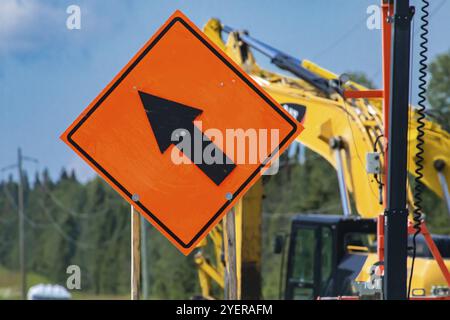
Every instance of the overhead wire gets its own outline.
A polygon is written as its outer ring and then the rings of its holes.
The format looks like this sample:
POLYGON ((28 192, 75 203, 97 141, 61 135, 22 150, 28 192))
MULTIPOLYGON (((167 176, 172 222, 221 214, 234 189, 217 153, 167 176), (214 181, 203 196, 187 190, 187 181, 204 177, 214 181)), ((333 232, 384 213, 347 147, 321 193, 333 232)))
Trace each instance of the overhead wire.
MULTIPOLYGON (((67 206, 63 204, 63 202, 56 196, 54 194, 47 186, 45 182, 43 182, 38 186, 40 186, 42 191, 47 194, 49 199, 58 207, 72 216, 76 218, 85 219, 89 219, 94 217, 98 218, 99 216, 104 214, 108 212, 108 209, 104 209, 103 211, 97 212, 78 212, 67 206)), ((40 173, 39 162, 35 162, 36 168, 36 172, 40 173)))
MULTIPOLYGON (((433 16, 437 13, 438 13, 441 8, 448 3, 450 3, 450 1, 446 0, 441 0, 433 9, 429 14, 428 19, 429 22, 433 16)), ((372 79, 375 79, 381 74, 382 70, 381 66, 379 67, 378 67, 376 72, 374 72, 371 76, 372 79)), ((417 29, 413 28, 413 29, 415 32, 419 31, 420 27, 417 27, 417 29)), ((389 14, 388 15, 389 17, 389 14)))
MULTIPOLYGON (((2 187, 3 192, 5 195, 7 200, 14 211, 17 212, 18 208, 17 204, 15 203, 14 199, 9 190, 7 187, 7 184, 8 182, 2 179, 3 189, 2 187)), ((15 220, 16 218, 16 216, 15 215, 11 215, 11 217, 7 218, 1 218, 0 222, 5 223, 9 223, 15 220)))
POLYGON ((364 15, 364 18, 360 20, 356 23, 349 29, 346 31, 334 41, 329 45, 318 53, 314 54, 312 59, 314 60, 326 54, 327 54, 331 53, 329 51, 334 48, 341 44, 344 40, 348 39, 348 36, 357 30, 361 25, 361 24, 366 22, 367 19, 364 15))
POLYGON ((95 217, 97 217, 108 212, 108 209, 104 209, 103 211, 93 213, 83 212, 78 212, 70 208, 69 208, 65 205, 49 190, 45 184, 41 184, 41 190, 45 192, 48 196, 51 201, 58 207, 70 214, 72 216, 76 218, 87 219, 95 217))
MULTIPOLYGON (((2 178, 3 186, 3 191, 6 197, 6 198, 15 211, 19 210, 18 209, 18 206, 10 192, 8 188, 7 189, 7 184, 2 178)), ((50 224, 48 223, 37 222, 32 219, 24 212, 23 216, 25 221, 33 228, 45 228, 50 226, 50 224)), ((9 222, 15 220, 16 216, 12 216, 8 221, 9 222)), ((0 220, 1 222, 5 223, 5 220, 0 220)))
MULTIPOLYGON (((66 240, 74 244, 83 249, 97 249, 111 244, 112 243, 129 229, 128 225, 125 224, 124 228, 119 231, 116 231, 113 237, 98 244, 94 245, 84 242, 79 241, 68 234, 64 229, 54 218, 49 212, 42 199, 40 199, 39 204, 48 218, 48 222, 38 222, 30 218, 28 215, 24 214, 24 219, 30 227, 40 229, 53 227, 56 231, 59 234, 66 240)), ((48 195, 53 204, 67 212, 72 216, 77 219, 81 217, 85 219, 89 216, 98 218, 99 213, 79 213, 66 207, 47 187, 44 182, 41 185, 41 190, 48 195)), ((17 210, 18 206, 15 202, 13 197, 7 187, 7 181, 2 177, 3 187, 3 191, 8 201, 13 209, 17 210)), ((99 214, 105 214, 110 210, 106 208, 99 214)), ((12 222, 17 217, 15 216, 6 222, 12 222)), ((40 172, 38 168, 36 172, 40 172)))
POLYGON ((56 221, 43 202, 41 201, 39 204, 51 222, 54 228, 64 239, 82 249, 98 249, 110 245, 129 229, 129 225, 125 225, 123 229, 115 232, 113 236, 109 239, 102 242, 94 245, 91 243, 81 241, 75 238, 68 234, 60 224, 56 221))
MULTIPOLYGON (((10 165, 10 166, 0 169, 0 171, 2 174, 1 181, 0 179, 0 184, 2 184, 2 190, 5 195, 7 201, 12 208, 12 209, 16 211, 18 210, 17 205, 15 202, 14 198, 7 187, 7 184, 10 182, 4 178, 4 174, 6 170, 12 169, 16 165, 10 165)), ((2 218, 0 221, 3 223, 8 223, 14 220, 15 218, 16 217, 12 216, 8 219, 2 218)))

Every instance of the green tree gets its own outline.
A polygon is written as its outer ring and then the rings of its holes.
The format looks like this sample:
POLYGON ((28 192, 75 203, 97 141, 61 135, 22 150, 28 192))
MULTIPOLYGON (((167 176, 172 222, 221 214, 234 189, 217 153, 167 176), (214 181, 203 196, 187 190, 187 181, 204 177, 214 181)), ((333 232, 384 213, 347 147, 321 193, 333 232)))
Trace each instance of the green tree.
POLYGON ((0 264, 9 268, 18 268, 18 245, 17 247, 18 239, 17 226, 18 222, 17 205, 17 192, 18 186, 12 179, 11 175, 8 180, 0 182, 0 238, 0 264))
POLYGON ((349 76, 350 80, 351 80, 370 89, 374 89, 376 87, 374 83, 364 72, 356 71, 350 71, 344 73, 349 76))
POLYGON ((447 52, 439 55, 433 60, 429 66, 429 70, 431 77, 429 83, 427 95, 428 101, 432 108, 431 112, 436 115, 437 119, 446 130, 450 130, 450 50, 447 52))

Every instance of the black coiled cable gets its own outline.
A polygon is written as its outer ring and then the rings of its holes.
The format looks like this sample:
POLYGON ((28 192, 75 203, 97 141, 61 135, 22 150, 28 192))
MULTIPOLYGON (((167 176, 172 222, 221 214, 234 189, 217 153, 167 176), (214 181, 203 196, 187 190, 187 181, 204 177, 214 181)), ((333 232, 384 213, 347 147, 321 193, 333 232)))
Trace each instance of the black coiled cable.
POLYGON ((420 36, 419 66, 418 105, 416 110, 417 116, 417 140, 416 145, 417 151, 415 157, 415 161, 416 167, 415 172, 414 199, 413 226, 415 230, 412 239, 413 246, 412 251, 412 263, 410 273, 408 291, 408 298, 410 297, 414 266, 416 255, 416 237, 421 233, 422 213, 422 192, 424 188, 424 185, 422 181, 423 176, 424 148, 425 143, 424 138, 425 133, 424 130, 425 125, 426 109, 425 105, 427 84, 427 67, 428 37, 429 13, 428 9, 430 4, 428 0, 422 0, 423 4, 421 9, 422 15, 421 14, 420 36))

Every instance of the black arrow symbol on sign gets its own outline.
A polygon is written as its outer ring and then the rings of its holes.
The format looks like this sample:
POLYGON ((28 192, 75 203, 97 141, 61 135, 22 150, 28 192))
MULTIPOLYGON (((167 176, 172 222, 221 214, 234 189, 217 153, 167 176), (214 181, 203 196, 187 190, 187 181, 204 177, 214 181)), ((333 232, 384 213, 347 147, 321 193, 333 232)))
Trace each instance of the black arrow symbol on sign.
POLYGON ((174 144, 202 171, 217 185, 220 185, 223 180, 231 173, 236 166, 231 159, 226 156, 217 146, 195 126, 193 122, 202 112, 201 110, 139 91, 140 97, 161 153, 165 152, 171 144, 174 144), (190 148, 183 148, 171 140, 172 136, 175 131, 180 132, 180 129, 186 130, 190 135, 190 148), (201 163, 194 162, 194 152, 198 152, 203 157, 205 148, 213 151, 209 152, 214 158, 220 160, 208 165, 201 158, 201 163), (201 145, 197 146, 194 137, 201 137, 201 145), (202 150, 196 150, 199 146, 202 150))

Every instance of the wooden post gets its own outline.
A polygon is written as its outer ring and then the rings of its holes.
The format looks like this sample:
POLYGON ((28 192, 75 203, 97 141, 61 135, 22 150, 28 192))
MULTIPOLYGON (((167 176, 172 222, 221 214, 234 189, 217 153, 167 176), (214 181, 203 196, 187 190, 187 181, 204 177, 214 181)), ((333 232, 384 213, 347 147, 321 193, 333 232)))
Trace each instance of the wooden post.
POLYGON ((238 299, 249 300, 256 300, 261 299, 261 273, 262 239, 262 211, 263 187, 261 179, 256 182, 238 202, 235 207, 236 235, 237 267, 238 295, 238 299))
POLYGON ((237 283, 237 278, 236 255, 236 235, 235 212, 233 207, 229 212, 225 218, 226 236, 226 283, 225 281, 226 287, 226 300, 238 300, 237 283))
POLYGON ((140 291, 141 263, 141 258, 140 254, 141 246, 141 234, 140 226, 141 226, 139 213, 131 205, 131 300, 139 300, 140 291))

